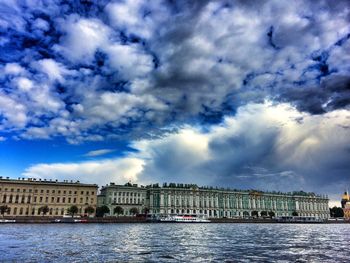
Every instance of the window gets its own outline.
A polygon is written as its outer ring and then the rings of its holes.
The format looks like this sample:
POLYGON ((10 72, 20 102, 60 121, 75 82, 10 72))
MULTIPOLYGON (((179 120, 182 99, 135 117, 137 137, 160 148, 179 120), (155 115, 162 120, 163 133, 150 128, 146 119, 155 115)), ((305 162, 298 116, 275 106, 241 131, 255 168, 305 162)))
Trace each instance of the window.
POLYGON ((32 189, 29 189, 30 194, 32 191, 32 189))
POLYGON ((66 194, 66 191, 64 189, 63 194, 66 194))
POLYGON ((75 191, 74 194, 77 194, 77 191, 75 191))
POLYGON ((23 208, 20 208, 19 213, 21 216, 23 213, 23 208))
POLYGON ((15 190, 12 188, 11 191, 12 192, 15 190))
POLYGON ((94 195, 94 192, 91 192, 91 195, 94 195))
POLYGON ((34 203, 38 202, 37 201, 37 197, 35 195, 34 199, 34 203))
POLYGON ((12 203, 13 196, 11 195, 10 194, 9 203, 12 203))
POLYGON ((72 194, 72 191, 69 191, 69 194, 72 194))
POLYGON ((69 196, 68 201, 68 203, 71 203, 71 198, 69 196))
POLYGON ((25 203, 25 196, 23 194, 22 198, 21 203, 25 203))
POLYGON ((62 193, 60 192, 62 191, 58 190, 58 194, 62 193))
POLYGON ((88 192, 87 190, 86 195, 89 195, 89 191, 88 192))
POLYGON ((84 191, 81 191, 82 196, 84 193, 84 191))
POLYGON ((52 190, 52 193, 55 193, 55 190, 52 190))
POLYGON ((40 204, 43 200, 43 197, 40 197, 39 203, 40 201, 40 204))
POLYGON ((38 190, 36 188, 34 192, 37 193, 38 193, 38 190))
POLYGON ((83 203, 83 198, 80 198, 80 203, 83 203))
POLYGON ((26 192, 26 189, 23 189, 23 192, 26 192))
POLYGON ((65 198, 64 196, 62 202, 65 203, 65 198))
POLYGON ((48 203, 48 197, 46 197, 45 200, 46 203, 48 203))
POLYGON ((56 202, 59 203, 60 201, 60 197, 57 197, 56 202))
POLYGON ((17 189, 17 192, 20 192, 20 189, 17 189))
POLYGON ((54 197, 52 197, 51 200, 52 203, 54 203, 54 197))
POLYGON ((16 215, 17 213, 17 207, 15 207, 14 210, 13 214, 16 215))
POLYGON ((49 193, 49 190, 47 190, 46 193, 49 193))
POLYGON ((31 196, 28 196, 27 199, 27 200, 28 205, 31 201, 31 196))
POLYGON ((74 198, 73 201, 73 203, 76 203, 76 198, 74 198))
POLYGON ((44 190, 39 191, 42 193, 44 193, 44 190))

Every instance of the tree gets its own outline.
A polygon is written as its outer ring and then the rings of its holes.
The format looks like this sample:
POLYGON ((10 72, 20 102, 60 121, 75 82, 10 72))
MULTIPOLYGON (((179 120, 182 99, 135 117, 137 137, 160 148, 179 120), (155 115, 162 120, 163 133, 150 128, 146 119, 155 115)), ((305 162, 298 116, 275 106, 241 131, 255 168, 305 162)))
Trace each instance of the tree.
POLYGON ((73 218, 75 214, 78 213, 78 207, 75 205, 71 205, 73 206, 69 207, 67 211, 69 215, 70 214, 73 218))
POLYGON ((8 213, 10 209, 9 208, 7 205, 4 205, 0 206, 0 213, 2 216, 3 217, 5 213, 8 213))
POLYGON ((134 207, 132 207, 129 212, 131 213, 129 214, 135 215, 139 213, 139 212, 138 208, 134 207))
POLYGON ((95 211, 95 209, 91 206, 89 206, 85 208, 85 213, 87 213, 89 215, 94 213, 95 211))
POLYGON ((331 208, 330 209, 330 213, 331 217, 337 218, 340 217, 344 217, 344 212, 342 208, 340 207, 333 206, 335 207, 331 208))
POLYGON ((271 218, 275 216, 275 213, 273 211, 269 211, 268 213, 271 218))
POLYGON ((104 205, 102 206, 97 208, 96 211, 96 217, 102 217, 106 214, 110 212, 110 208, 109 210, 108 206, 104 205))
POLYGON ((252 211, 252 216, 256 218, 260 217, 259 216, 259 215, 258 211, 252 211))
POLYGON ((297 211, 293 211, 292 214, 292 216, 298 216, 298 212, 297 211))
POLYGON ((45 215, 49 212, 49 208, 46 204, 45 206, 40 207, 38 211, 39 211, 39 215, 40 214, 42 213, 44 215, 45 215))
POLYGON ((267 217, 268 216, 268 212, 266 211, 262 211, 261 214, 262 217, 267 217))
POLYGON ((123 214, 124 210, 123 209, 121 206, 117 206, 115 207, 113 212, 115 212, 113 213, 119 215, 123 214))

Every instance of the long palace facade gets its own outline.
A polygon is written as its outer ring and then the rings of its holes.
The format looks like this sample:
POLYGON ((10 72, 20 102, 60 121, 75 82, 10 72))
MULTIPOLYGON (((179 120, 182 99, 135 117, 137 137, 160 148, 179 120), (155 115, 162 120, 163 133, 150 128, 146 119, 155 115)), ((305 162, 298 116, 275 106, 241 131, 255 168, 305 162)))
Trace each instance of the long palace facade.
POLYGON ((310 216, 324 219, 329 218, 328 197, 312 193, 298 192, 283 193, 279 192, 263 192, 254 190, 248 191, 244 191, 220 188, 206 187, 200 187, 190 184, 165 184, 161 187, 156 184, 148 187, 149 205, 150 213, 157 214, 204 214, 210 217, 244 217, 256 215, 260 216, 272 212, 276 216, 290 216, 294 215, 305 216, 310 216))
POLYGON ((324 219, 329 218, 328 197, 311 193, 307 193, 302 191, 285 193, 277 192, 264 192, 253 190, 247 190, 245 191, 239 190, 209 187, 199 187, 193 184, 163 184, 163 186, 155 184, 144 187, 139 187, 136 185, 117 185, 113 183, 102 188, 102 194, 98 196, 98 203, 106 205, 110 208, 110 216, 117 205, 123 208, 123 214, 128 215, 128 210, 132 207, 136 207, 141 212, 146 210, 151 214, 204 214, 209 217, 224 218, 258 216, 262 216, 268 214, 272 214, 276 216, 290 216, 294 215, 303 216, 310 216, 324 219), (145 200, 137 201, 139 196, 144 197, 145 195, 145 200))

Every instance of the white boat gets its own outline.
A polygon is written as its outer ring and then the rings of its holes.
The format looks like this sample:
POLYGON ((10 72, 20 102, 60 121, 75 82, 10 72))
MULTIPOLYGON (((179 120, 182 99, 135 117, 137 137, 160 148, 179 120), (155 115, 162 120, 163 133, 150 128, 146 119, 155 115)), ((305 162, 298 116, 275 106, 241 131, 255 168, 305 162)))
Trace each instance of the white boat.
POLYGON ((178 215, 177 214, 173 215, 161 216, 159 219, 160 222, 166 222, 183 223, 207 223, 211 221, 204 215, 178 215))
POLYGON ((17 220, 5 219, 0 219, 0 223, 15 223, 16 221, 17 220))

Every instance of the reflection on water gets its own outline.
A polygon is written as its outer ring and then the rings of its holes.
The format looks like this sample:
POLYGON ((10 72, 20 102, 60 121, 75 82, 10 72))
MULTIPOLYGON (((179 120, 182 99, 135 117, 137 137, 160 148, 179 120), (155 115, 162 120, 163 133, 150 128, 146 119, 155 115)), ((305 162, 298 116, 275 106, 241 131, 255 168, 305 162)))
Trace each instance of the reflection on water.
POLYGON ((350 262, 350 225, 304 225, 282 224, 88 224, 76 225, 64 224, 54 225, 18 224, 6 225, 2 224, 0 228, 0 261, 70 262, 103 261, 125 261, 172 262, 181 261, 201 262, 205 261, 256 262, 350 262))

